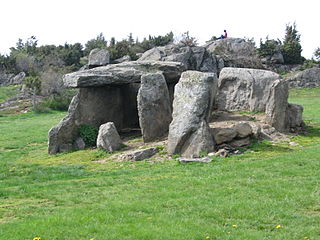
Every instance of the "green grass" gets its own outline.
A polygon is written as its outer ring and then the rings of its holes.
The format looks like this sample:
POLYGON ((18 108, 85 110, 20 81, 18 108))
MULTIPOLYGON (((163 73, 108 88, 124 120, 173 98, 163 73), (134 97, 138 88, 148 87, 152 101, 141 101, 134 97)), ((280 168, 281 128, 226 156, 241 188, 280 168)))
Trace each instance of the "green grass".
POLYGON ((10 85, 12 86, 0 87, 0 103, 5 101, 10 98, 16 95, 19 91, 20 86, 18 85, 10 85))
MULTIPOLYGON (((298 146, 289 146, 287 142, 275 144, 265 141, 253 144, 245 154, 226 158, 216 158, 210 164, 181 164, 174 160, 131 162, 119 162, 114 159, 113 155, 94 148, 66 154, 47 155, 47 131, 62 118, 65 113, 55 112, 48 114, 28 114, 0 117, 0 240, 29 240, 39 236, 43 240, 85 240, 146 239, 178 239, 193 240, 208 239, 280 239, 320 239, 320 137, 319 88, 311 90, 293 90, 289 102, 301 104, 305 107, 305 118, 311 126, 311 134, 293 137, 298 146), (101 159, 107 159, 106 163, 96 163, 101 159)), ((162 145, 162 151, 167 151, 162 145)))

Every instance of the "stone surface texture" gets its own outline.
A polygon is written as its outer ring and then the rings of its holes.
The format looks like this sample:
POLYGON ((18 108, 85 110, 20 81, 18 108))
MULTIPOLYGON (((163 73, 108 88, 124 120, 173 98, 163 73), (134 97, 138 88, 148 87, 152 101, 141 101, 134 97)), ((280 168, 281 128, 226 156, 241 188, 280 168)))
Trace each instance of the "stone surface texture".
POLYGON ((210 117, 210 113, 212 106, 213 96, 216 79, 216 75, 212 73, 203 73, 195 71, 188 71, 183 73, 179 82, 175 87, 173 107, 173 119, 169 127, 168 146, 168 154, 175 154, 177 153, 184 157, 190 158, 199 157, 201 152, 211 152, 214 148, 214 143, 212 134, 208 125, 208 121, 210 117))
POLYGON ((109 52, 105 49, 102 49, 96 48, 90 51, 88 63, 89 68, 97 67, 100 66, 104 66, 110 63, 110 56, 109 52))
POLYGON ((122 85, 132 83, 140 83, 141 77, 144 74, 149 73, 162 72, 167 82, 176 82, 180 79, 181 73, 185 70, 182 64, 177 62, 141 61, 139 62, 126 62, 115 64, 105 66, 71 73, 64 75, 64 85, 67 87, 76 88, 97 87, 109 85, 122 85))
POLYGON ((195 46, 197 47, 192 47, 186 46, 180 43, 181 44, 171 44, 166 46, 160 47, 156 47, 145 52, 137 61, 167 61, 178 62, 182 64, 187 70, 195 70, 205 72, 211 72, 218 73, 224 67, 224 63, 222 59, 218 56, 216 56, 207 51, 205 47, 195 46))
POLYGON ((208 52, 217 56, 223 59, 225 68, 226 67, 249 68, 264 69, 263 65, 260 59, 257 54, 254 42, 247 40, 239 38, 228 38, 224 39, 221 39, 208 42, 204 46, 208 52))
POLYGON ((315 88, 320 86, 320 69, 319 67, 315 67, 313 68, 307 69, 303 71, 298 72, 295 74, 291 74, 287 77, 284 79, 286 79, 288 83, 290 88, 315 88))
POLYGON ((141 80, 141 86, 139 90, 137 99, 138 105, 138 109, 139 121, 142 135, 144 142, 149 142, 164 136, 168 132, 170 123, 172 119, 171 113, 172 115, 171 105, 168 88, 164 77, 162 73, 152 73, 148 74, 142 75, 141 80))
POLYGON ((99 128, 99 129, 96 146, 110 152, 118 150, 122 147, 122 143, 121 139, 113 122, 107 122, 109 123, 102 124, 99 128))
POLYGON ((149 158, 156 154, 158 151, 159 150, 155 147, 151 147, 151 148, 144 149, 140 149, 124 154, 121 157, 120 155, 120 160, 127 161, 141 161, 145 159, 149 158))

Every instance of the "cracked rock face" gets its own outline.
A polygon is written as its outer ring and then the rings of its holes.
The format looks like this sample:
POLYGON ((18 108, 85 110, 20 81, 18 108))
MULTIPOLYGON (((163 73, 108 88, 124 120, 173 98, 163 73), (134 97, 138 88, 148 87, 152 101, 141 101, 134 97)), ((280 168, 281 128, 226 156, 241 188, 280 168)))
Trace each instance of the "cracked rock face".
POLYGON ((215 74, 211 73, 203 73, 195 71, 188 71, 183 73, 179 82, 175 88, 173 107, 173 119, 169 127, 168 146, 168 153, 173 154, 177 153, 184 157, 190 158, 199 157, 201 152, 211 152, 214 148, 214 141, 208 123, 209 118, 212 105, 214 89, 216 86, 217 79, 215 74))
POLYGON ((139 62, 124 62, 122 63, 93 68, 94 69, 85 70, 67 74, 64 77, 64 84, 66 87, 77 88, 98 87, 110 85, 121 85, 133 83, 140 83, 141 77, 144 74, 149 73, 162 72, 167 82, 176 82, 180 79, 181 74, 184 70, 183 64, 176 62, 167 62, 145 61, 141 61, 139 62))

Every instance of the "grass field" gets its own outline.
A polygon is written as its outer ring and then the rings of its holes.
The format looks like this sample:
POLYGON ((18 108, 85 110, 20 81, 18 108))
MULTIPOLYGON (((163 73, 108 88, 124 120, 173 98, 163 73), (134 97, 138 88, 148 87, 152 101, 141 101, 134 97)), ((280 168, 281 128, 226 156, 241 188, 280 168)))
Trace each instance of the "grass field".
POLYGON ((181 164, 174 160, 131 162, 120 162, 113 160, 111 155, 99 150, 93 149, 51 156, 47 154, 47 131, 66 114, 62 112, 53 112, 49 114, 38 114, 30 113, 0 117, 0 240, 30 240, 39 236, 43 240, 160 240, 177 239, 181 240, 230 239, 251 240, 264 239, 302 239, 320 239, 320 89, 293 89, 290 94, 290 102, 303 105, 305 109, 304 118, 309 127, 310 134, 291 138, 300 145, 291 146, 286 142, 274 144, 266 141, 252 144, 251 149, 244 154, 225 158, 217 158, 209 164, 181 164), (105 158, 110 159, 104 163, 94 162, 105 158))

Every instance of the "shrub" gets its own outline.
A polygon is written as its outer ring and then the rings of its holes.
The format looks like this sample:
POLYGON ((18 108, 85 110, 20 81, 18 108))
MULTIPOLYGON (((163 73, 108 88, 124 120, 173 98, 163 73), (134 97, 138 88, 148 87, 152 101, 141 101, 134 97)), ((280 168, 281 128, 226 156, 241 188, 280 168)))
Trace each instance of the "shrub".
POLYGON ((314 56, 317 61, 320 61, 320 48, 318 47, 314 52, 314 56))
POLYGON ((88 125, 81 125, 79 129, 79 132, 80 136, 84 141, 87 146, 94 146, 96 145, 96 141, 98 134, 98 128, 94 126, 88 125))
POLYGON ((318 65, 316 63, 314 60, 307 60, 303 63, 304 64, 300 66, 299 69, 301 71, 311 68, 312 68, 318 65))
POLYGON ((36 113, 46 113, 50 112, 50 109, 41 102, 42 103, 37 103, 33 106, 32 110, 36 113))
POLYGON ((75 95, 75 92, 71 90, 68 90, 58 95, 55 95, 50 97, 42 103, 45 106, 53 110, 63 111, 67 111, 73 96, 75 95))
POLYGON ((280 50, 281 42, 280 40, 275 40, 273 39, 269 40, 268 37, 267 37, 264 43, 261 38, 260 41, 260 46, 257 50, 259 56, 264 57, 271 56, 278 52, 280 50))

